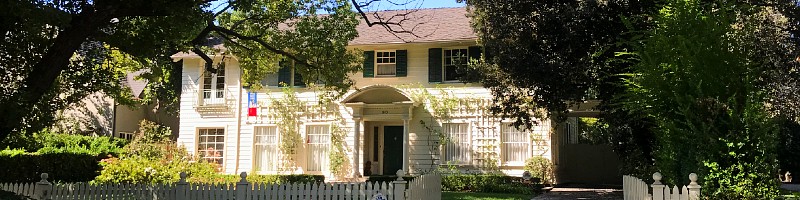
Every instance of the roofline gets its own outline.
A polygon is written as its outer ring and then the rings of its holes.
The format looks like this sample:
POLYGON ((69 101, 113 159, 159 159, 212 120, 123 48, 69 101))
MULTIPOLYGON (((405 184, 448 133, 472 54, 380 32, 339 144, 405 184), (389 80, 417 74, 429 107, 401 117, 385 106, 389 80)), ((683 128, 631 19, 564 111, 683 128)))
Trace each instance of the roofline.
POLYGON ((372 43, 354 44, 348 45, 348 47, 369 46, 384 45, 393 45, 414 44, 423 44, 444 43, 448 43, 469 42, 477 42, 477 37, 473 38, 468 38, 452 40, 437 40, 423 41, 401 42, 376 43, 372 43))

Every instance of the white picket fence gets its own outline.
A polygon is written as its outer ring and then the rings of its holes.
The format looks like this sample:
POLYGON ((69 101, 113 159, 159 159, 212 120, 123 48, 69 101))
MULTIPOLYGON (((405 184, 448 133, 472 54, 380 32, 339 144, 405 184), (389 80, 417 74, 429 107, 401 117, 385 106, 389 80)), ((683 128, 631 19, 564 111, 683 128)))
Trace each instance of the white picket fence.
POLYGON ((627 175, 623 176, 623 192, 624 200, 699 200, 701 186, 697 184, 697 175, 694 173, 689 174, 690 183, 679 189, 677 185, 671 188, 661 183, 662 177, 661 173, 657 172, 653 174, 654 183, 650 185, 638 178, 627 175), (652 195, 650 192, 650 188, 652 188, 652 195))
POLYGON ((100 184, 92 185, 84 183, 66 184, 52 184, 47 181, 47 174, 42 174, 42 181, 36 183, 14 184, 0 184, 0 189, 31 197, 38 200, 86 199, 91 200, 126 200, 130 199, 143 200, 265 200, 279 199, 288 200, 310 199, 315 200, 349 199, 356 200, 373 200, 440 199, 441 193, 441 176, 437 174, 423 175, 416 178, 409 183, 401 180, 390 182, 375 183, 369 182, 347 183, 302 183, 280 184, 266 184, 250 183, 246 181, 246 173, 242 173, 240 182, 232 184, 190 184, 185 181, 186 173, 180 173, 181 180, 177 183, 169 185, 163 184, 147 185, 135 184, 100 184))
POLYGON ((441 200, 441 183, 442 179, 441 174, 436 173, 418 176, 409 183, 408 196, 407 200, 441 200))

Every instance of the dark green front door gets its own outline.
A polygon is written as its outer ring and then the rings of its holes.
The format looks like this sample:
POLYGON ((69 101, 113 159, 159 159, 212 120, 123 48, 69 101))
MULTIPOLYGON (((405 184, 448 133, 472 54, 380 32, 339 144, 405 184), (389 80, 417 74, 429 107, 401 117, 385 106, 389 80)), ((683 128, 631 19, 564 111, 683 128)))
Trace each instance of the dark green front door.
POLYGON ((395 175, 398 170, 402 169, 402 162, 403 156, 402 152, 403 148, 403 126, 384 126, 383 157, 383 175, 395 175))

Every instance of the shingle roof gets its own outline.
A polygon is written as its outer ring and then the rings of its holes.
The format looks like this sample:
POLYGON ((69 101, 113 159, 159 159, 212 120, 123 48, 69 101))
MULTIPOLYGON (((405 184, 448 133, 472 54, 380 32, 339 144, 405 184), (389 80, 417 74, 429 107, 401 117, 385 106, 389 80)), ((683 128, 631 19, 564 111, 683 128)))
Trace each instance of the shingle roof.
MULTIPOLYGON (((415 34, 399 33, 394 35, 383 26, 377 25, 369 27, 363 19, 357 28, 359 36, 348 44, 353 45, 383 44, 392 43, 406 43, 427 42, 464 40, 477 39, 477 35, 473 31, 470 25, 470 19, 467 15, 468 13, 465 7, 459 7, 457 8, 442 8, 422 9, 406 10, 384 11, 376 12, 383 18, 389 18, 398 14, 407 14, 406 20, 401 23, 402 27, 406 30, 412 31, 415 34)), ((375 18, 372 13, 366 13, 372 22, 375 18)), ((391 21, 398 21, 405 18, 398 16, 391 21)))
MULTIPOLYGON (((359 18, 360 22, 356 29, 360 35, 348 43, 351 45, 369 45, 380 44, 413 43, 472 40, 477 39, 477 37, 470 25, 470 19, 467 15, 468 13, 465 7, 458 7, 454 8, 438 8, 384 11, 378 11, 377 14, 386 20, 397 14, 406 14, 405 18, 398 16, 388 22, 396 22, 405 19, 401 24, 402 28, 392 25, 395 30, 405 30, 410 31, 414 34, 404 33, 393 34, 384 27, 379 25, 368 26, 365 20, 359 18)), ((198 56, 192 52, 181 52, 176 54, 172 55, 173 58, 198 56)), ((221 40, 217 39, 207 44, 219 49, 224 49, 221 40)), ((375 22, 374 12, 366 12, 368 18, 369 17, 371 22, 375 22)))

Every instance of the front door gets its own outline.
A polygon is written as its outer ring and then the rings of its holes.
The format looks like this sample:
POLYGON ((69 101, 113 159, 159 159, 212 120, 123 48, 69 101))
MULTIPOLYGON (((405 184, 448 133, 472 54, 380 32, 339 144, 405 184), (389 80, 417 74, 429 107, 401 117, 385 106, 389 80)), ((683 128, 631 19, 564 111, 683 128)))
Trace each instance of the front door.
POLYGON ((383 175, 395 175, 398 170, 402 169, 402 163, 403 156, 402 152, 403 148, 403 126, 384 126, 383 155, 383 175))

